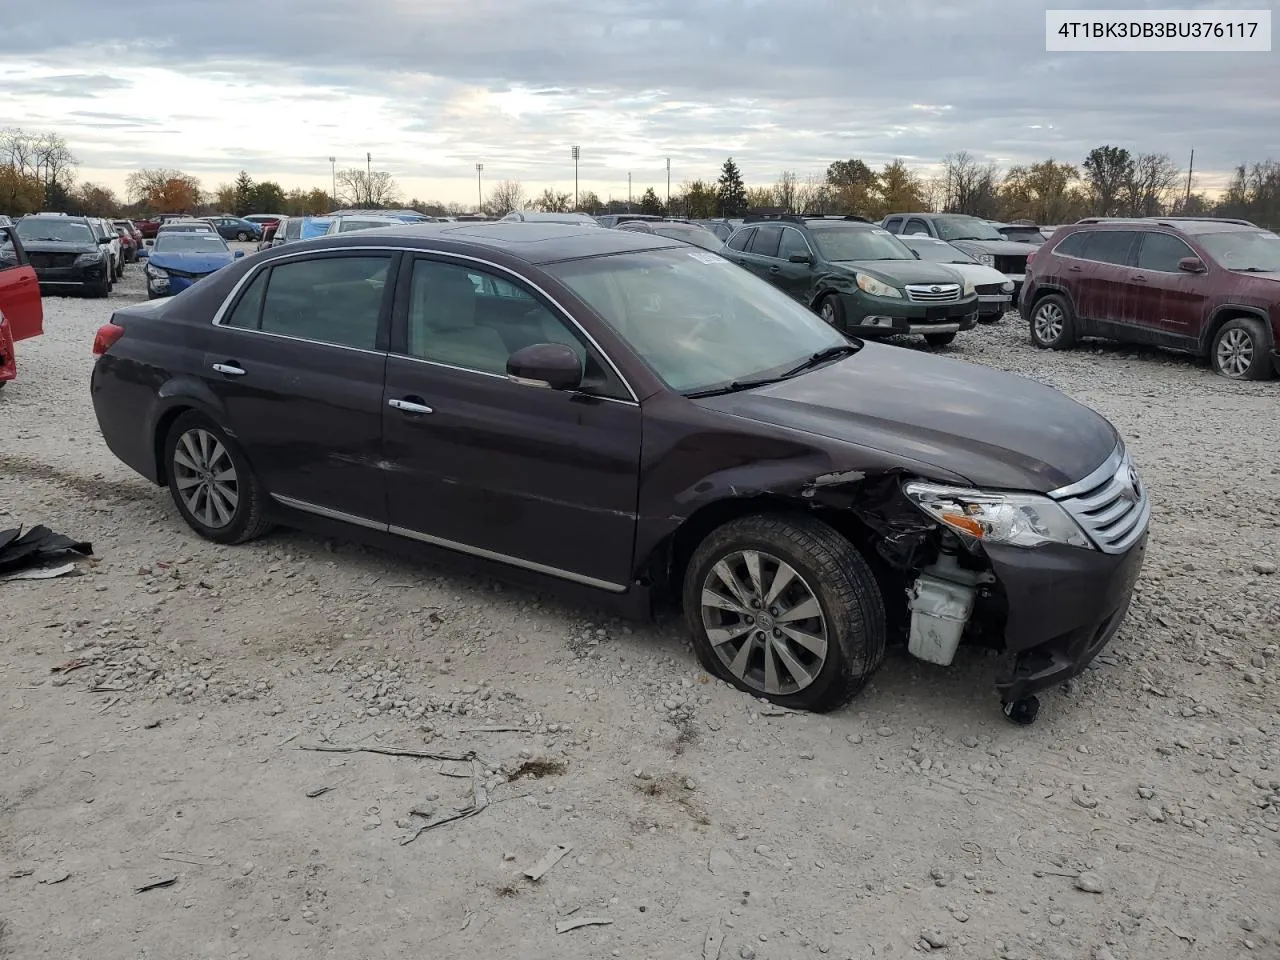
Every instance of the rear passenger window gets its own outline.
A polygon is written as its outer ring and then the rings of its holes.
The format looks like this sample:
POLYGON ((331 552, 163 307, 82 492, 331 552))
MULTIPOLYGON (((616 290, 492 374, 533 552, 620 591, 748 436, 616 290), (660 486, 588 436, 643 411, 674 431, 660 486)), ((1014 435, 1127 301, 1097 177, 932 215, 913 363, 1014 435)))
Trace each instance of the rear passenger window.
POLYGON ((387 256, 361 256, 357 257, 327 257, 281 264, 271 268, 262 307, 260 330, 265 332, 336 345, 371 350, 376 349, 378 328, 391 258, 387 256))
POLYGON ((731 249, 741 251, 745 251, 749 242, 756 232, 754 228, 739 231, 731 237, 727 245, 731 249))
POLYGON ((1146 232, 1141 235, 1142 240, 1138 255, 1137 266, 1141 269, 1173 273, 1179 270, 1178 263, 1181 258, 1196 256, 1189 246, 1177 237, 1162 233, 1146 232))
POLYGON ((918 235, 929 236, 931 235, 927 224, 921 219, 914 218, 907 221, 905 232, 904 230, 905 235, 918 235))
POLYGON ((1089 234, 1085 244, 1083 257, 1098 262, 1120 265, 1128 263, 1129 254, 1137 235, 1136 231, 1120 230, 1115 231, 1099 230, 1089 234))
POLYGON ((1053 249, 1053 253, 1066 256, 1083 257, 1084 241, 1089 235, 1085 233, 1074 233, 1065 237, 1053 249))
POLYGON ((749 252, 763 257, 776 258, 778 254, 779 243, 781 238, 782 227, 775 224, 757 227, 749 252))
POLYGON ((902 222, 902 217, 893 217, 886 220, 883 225, 883 228, 893 233, 899 233, 902 222))
POLYGON ((267 283, 268 270, 261 270, 243 293, 231 312, 223 322, 228 326, 243 329, 260 329, 263 298, 267 283))

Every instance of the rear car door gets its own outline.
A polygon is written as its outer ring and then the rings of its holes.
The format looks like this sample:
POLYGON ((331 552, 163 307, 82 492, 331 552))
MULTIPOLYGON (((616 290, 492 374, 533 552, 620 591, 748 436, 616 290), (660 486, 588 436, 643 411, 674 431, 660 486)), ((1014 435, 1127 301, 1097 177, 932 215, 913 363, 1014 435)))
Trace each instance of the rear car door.
POLYGON ((731 236, 726 245, 726 256, 734 262, 743 267, 748 269, 748 264, 746 251, 750 244, 756 231, 754 227, 740 229, 731 236))
POLYGON ((1134 267, 1130 274, 1131 292, 1127 322, 1176 336, 1197 339, 1206 319, 1211 281, 1207 273, 1191 273, 1178 269, 1179 259, 1197 256, 1187 243, 1173 234, 1149 230, 1140 231, 1134 267))
POLYGON ((43 331, 42 324, 43 320, 42 303, 37 276, 27 257, 15 228, 10 225, 0 225, 0 312, 6 319, 12 339, 18 341, 40 335, 43 331))
POLYGON ((203 361, 203 376, 225 411, 225 426, 235 435, 268 491, 278 500, 295 508, 368 525, 386 524, 386 499, 381 461, 382 399, 391 298, 398 255, 395 251, 354 249, 340 253, 324 252, 278 262, 254 273, 217 318, 203 361))
POLYGON ((382 410, 389 510, 393 531, 422 541, 616 591, 629 584, 635 532, 641 444, 641 409, 612 367, 558 306, 501 268, 431 256, 407 257, 400 277, 382 410), (586 372, 583 391, 558 391, 516 382, 505 375, 510 353, 538 341, 569 344, 584 361, 586 372))
POLYGON ((1078 283, 1077 311, 1086 319, 1123 324, 1133 311, 1129 299, 1136 295, 1130 282, 1132 258, 1138 232, 1130 230, 1095 230, 1087 236, 1081 256, 1086 262, 1082 263, 1081 277, 1078 283))
POLYGON ((779 278, 777 253, 782 231, 782 226, 773 222, 757 226, 749 244, 741 255, 744 266, 759 277, 777 285, 779 278))

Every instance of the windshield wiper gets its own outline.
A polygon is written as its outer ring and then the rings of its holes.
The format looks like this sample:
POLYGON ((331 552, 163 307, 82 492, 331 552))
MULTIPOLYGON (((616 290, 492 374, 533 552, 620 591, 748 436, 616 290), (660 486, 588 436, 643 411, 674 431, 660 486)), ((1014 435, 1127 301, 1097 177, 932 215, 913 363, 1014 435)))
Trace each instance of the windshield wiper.
POLYGON ((1229 268, 1234 271, 1239 272, 1248 272, 1265 273, 1280 272, 1280 271, 1259 267, 1249 266, 1251 267, 1243 267, 1229 268))
POLYGON ((748 380, 736 380, 726 385, 685 393, 684 396, 688 398, 700 398, 720 395, 742 391, 778 382, 785 378, 782 376, 773 376, 775 377, 760 378, 748 380))
POLYGON ((789 378, 826 362, 851 355, 857 352, 859 347, 846 343, 831 346, 815 353, 782 375, 783 379, 789 378))

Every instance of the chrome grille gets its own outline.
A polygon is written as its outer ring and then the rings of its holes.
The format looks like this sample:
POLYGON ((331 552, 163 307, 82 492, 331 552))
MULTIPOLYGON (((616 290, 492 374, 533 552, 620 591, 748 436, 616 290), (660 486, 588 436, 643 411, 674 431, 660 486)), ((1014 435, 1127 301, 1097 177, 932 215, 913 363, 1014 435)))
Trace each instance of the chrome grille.
POLYGON ((910 300, 918 302, 948 302, 960 300, 961 285, 953 283, 943 283, 941 284, 908 284, 905 289, 910 300))
POLYGON ((1139 540, 1148 527, 1151 509, 1150 498, 1131 459, 1122 446, 1118 446, 1104 464, 1083 480, 1049 494, 1074 518, 1097 547, 1104 552, 1115 554, 1123 553, 1139 540))

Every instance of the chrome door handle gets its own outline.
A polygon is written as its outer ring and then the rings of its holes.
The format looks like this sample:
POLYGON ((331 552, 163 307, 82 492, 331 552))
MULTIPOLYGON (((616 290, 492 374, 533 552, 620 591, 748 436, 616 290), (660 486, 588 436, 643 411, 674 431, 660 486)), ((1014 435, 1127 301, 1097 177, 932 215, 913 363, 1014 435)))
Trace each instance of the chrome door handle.
POLYGON ((216 363, 211 366, 214 371, 227 375, 236 376, 241 376, 245 375, 247 371, 240 367, 232 364, 224 363, 216 363))
POLYGON ((1133 275, 1130 279, 1137 282, 1146 282, 1146 277, 1142 275, 1133 275))
POLYGON ((387 402, 389 406, 403 412, 417 414, 429 414, 433 413, 433 409, 426 405, 402 399, 392 399, 387 402))
POLYGON ((772 274, 777 274, 780 268, 776 266, 771 266, 768 271, 772 274))

